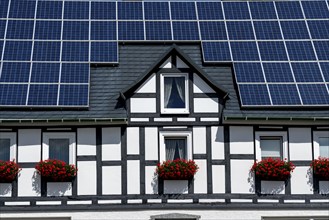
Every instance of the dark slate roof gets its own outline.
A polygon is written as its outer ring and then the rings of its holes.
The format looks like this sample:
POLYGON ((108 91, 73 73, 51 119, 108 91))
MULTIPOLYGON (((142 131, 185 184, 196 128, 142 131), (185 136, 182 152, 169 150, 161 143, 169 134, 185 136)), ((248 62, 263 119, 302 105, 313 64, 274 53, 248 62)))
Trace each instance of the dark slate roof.
MULTIPOLYGON (((126 44, 119 47, 119 66, 103 66, 91 67, 91 75, 90 82, 91 86, 90 93, 90 105, 89 109, 74 110, 62 109, 49 110, 35 109, 0 109, 0 120, 7 119, 73 119, 71 120, 82 119, 111 118, 127 118, 126 111, 118 101, 118 97, 120 92, 132 85, 156 62, 166 53, 172 45, 136 44, 126 44)), ((267 117, 288 118, 292 117, 299 118, 329 117, 329 109, 324 109, 305 108, 289 109, 248 109, 240 110, 239 101, 234 84, 232 65, 228 64, 216 65, 202 65, 201 45, 197 44, 189 45, 185 44, 177 46, 194 61, 196 65, 200 66, 206 74, 226 91, 229 92, 229 100, 227 100, 224 112, 224 117, 267 117)))

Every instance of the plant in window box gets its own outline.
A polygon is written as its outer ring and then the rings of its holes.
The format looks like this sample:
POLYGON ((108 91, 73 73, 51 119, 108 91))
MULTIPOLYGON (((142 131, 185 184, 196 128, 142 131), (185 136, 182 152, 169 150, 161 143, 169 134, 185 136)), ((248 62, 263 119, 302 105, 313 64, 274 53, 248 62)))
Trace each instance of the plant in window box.
POLYGON ((35 167, 43 179, 50 182, 69 182, 73 180, 76 177, 77 173, 77 168, 73 165, 68 164, 63 161, 54 159, 50 159, 48 160, 40 161, 35 167))
POLYGON ((250 171, 255 173, 256 177, 262 180, 272 180, 285 181, 288 179, 295 168, 295 165, 291 162, 284 160, 270 158, 266 158, 258 162, 256 161, 253 165, 250 171))
POLYGON ((329 180, 329 158, 325 158, 319 157, 319 158, 312 161, 311 165, 310 165, 313 170, 314 176, 319 180, 329 180))
POLYGON ((168 160, 158 164, 157 165, 156 174, 157 172, 158 177, 164 180, 185 180, 192 179, 194 175, 195 175, 199 168, 196 163, 192 160, 178 159, 174 159, 176 160, 168 160))
POLYGON ((21 169, 17 163, 13 160, 14 161, 1 161, 0 159, 0 183, 10 183, 14 181, 21 170, 21 169))

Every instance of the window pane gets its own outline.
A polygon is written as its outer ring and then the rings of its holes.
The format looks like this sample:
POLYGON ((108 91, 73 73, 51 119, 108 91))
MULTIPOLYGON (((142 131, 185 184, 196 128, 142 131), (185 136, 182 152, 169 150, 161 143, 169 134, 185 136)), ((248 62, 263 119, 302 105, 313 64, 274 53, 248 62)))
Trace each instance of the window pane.
POLYGON ((69 139, 49 139, 49 159, 56 159, 61 160, 67 163, 69 163, 69 139))
POLYGON ((329 158, 329 137, 320 137, 319 139, 320 153, 320 157, 325 157, 329 158))
POLYGON ((281 147, 281 143, 282 143, 280 138, 262 138, 260 141, 261 153, 262 159, 270 157, 274 158, 278 158, 281 159, 281 155, 280 151, 281 147))
POLYGON ((185 108, 185 77, 164 77, 164 104, 165 108, 185 108))
POLYGON ((166 160, 185 159, 187 158, 186 153, 186 139, 174 139, 170 138, 166 139, 165 138, 166 156, 166 160))
POLYGON ((0 160, 2 160, 6 161, 10 160, 10 139, 0 139, 0 160))

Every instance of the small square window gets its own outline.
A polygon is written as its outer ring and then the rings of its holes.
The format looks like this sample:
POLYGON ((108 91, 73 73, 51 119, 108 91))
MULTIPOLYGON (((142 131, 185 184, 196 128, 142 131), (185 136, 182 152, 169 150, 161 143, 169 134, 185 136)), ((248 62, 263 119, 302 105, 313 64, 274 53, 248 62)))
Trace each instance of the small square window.
POLYGON ((16 158, 16 134, 14 133, 9 132, 7 133, 0 133, 0 160, 4 161, 8 161, 12 160, 16 158))
POLYGON ((282 159, 282 138, 280 137, 266 137, 262 136, 260 139, 261 157, 263 159, 270 158, 270 157, 274 159, 282 159))
POLYGON ((329 131, 315 131, 314 134, 313 138, 314 142, 314 158, 323 157, 329 158, 329 131))

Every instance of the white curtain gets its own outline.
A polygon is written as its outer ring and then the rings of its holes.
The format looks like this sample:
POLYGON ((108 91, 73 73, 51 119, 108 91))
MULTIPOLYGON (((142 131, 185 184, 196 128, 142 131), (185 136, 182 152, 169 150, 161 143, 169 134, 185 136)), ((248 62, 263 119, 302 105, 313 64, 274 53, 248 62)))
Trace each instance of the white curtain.
POLYGON ((182 159, 186 159, 186 155, 185 150, 186 148, 185 143, 186 145, 186 140, 182 139, 177 139, 179 140, 175 140, 177 141, 177 145, 176 145, 178 150, 179 158, 182 159))
POLYGON ((166 160, 174 160, 175 153, 176 147, 176 141, 173 139, 165 139, 166 153, 166 160))
POLYGON ((166 153, 166 160, 182 159, 186 159, 186 140, 184 139, 165 139, 166 153))
POLYGON ((171 94, 173 83, 173 78, 171 77, 164 77, 164 86, 165 84, 164 89, 164 106, 167 108, 171 94))
POLYGON ((14 158, 10 158, 10 139, 0 139, 0 160, 1 160, 7 161, 12 159, 14 158))
POLYGON ((185 103, 185 78, 181 77, 175 79, 177 91, 178 91, 179 96, 184 103, 185 103))
POLYGON ((49 159, 56 159, 61 160, 67 163, 69 163, 69 139, 49 139, 49 159))

